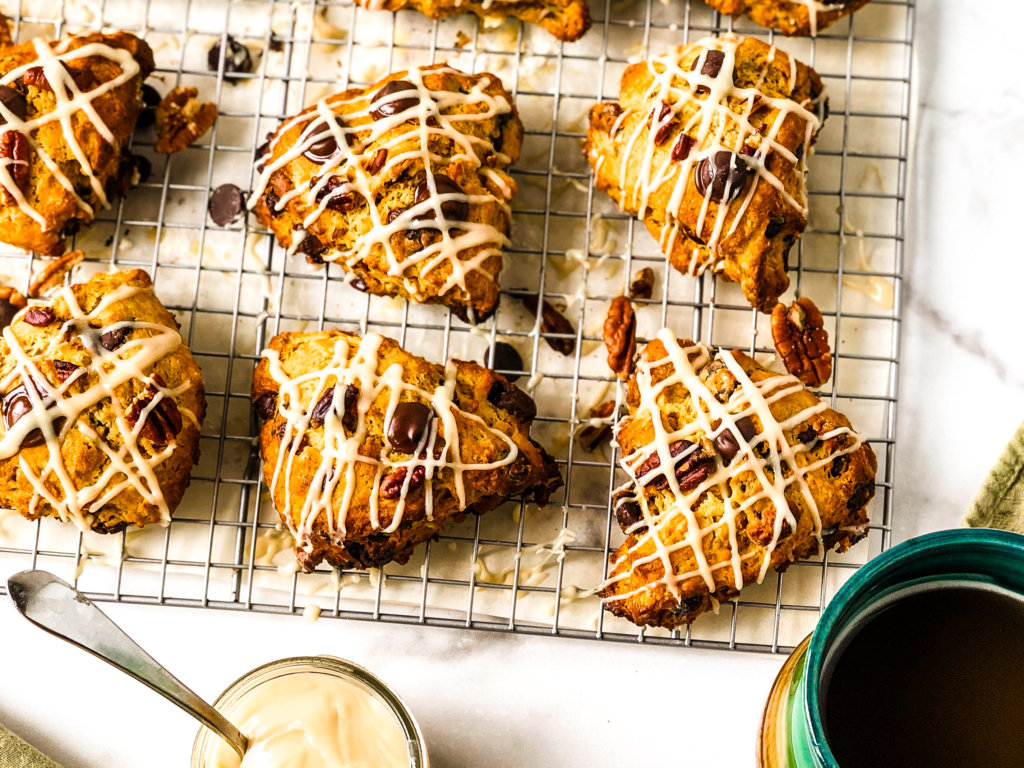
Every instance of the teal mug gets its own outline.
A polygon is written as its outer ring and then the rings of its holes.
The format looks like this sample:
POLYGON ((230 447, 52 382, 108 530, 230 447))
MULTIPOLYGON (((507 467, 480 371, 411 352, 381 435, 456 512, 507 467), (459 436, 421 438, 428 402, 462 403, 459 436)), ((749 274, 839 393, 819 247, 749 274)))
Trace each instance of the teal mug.
POLYGON ((777 677, 762 717, 758 753, 758 768, 840 768, 827 742, 823 714, 822 689, 823 673, 831 651, 853 626, 862 624, 865 617, 911 590, 971 586, 1008 592, 1024 598, 1024 536, 1004 531, 988 529, 959 529, 928 534, 902 543, 874 558, 853 575, 830 602, 813 633, 794 650, 777 677))

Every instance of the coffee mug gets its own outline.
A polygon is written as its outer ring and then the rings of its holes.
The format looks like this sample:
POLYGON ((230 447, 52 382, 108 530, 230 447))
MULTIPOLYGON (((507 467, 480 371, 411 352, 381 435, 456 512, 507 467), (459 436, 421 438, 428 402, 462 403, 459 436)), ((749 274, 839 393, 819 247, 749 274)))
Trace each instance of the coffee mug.
POLYGON ((814 632, 797 647, 785 663, 774 684, 762 717, 758 750, 758 768, 840 768, 828 743, 823 714, 823 684, 830 653, 855 626, 862 626, 867 616, 915 591, 964 587, 990 589, 1024 598, 1024 536, 1005 531, 986 529, 962 529, 936 532, 903 542, 868 562, 847 581, 826 608, 814 632))

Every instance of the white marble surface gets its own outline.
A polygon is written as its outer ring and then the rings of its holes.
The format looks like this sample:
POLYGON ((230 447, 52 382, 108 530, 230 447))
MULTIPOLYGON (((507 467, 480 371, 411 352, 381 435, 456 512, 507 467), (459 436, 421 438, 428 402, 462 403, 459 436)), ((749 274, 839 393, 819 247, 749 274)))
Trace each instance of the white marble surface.
MULTIPOLYGON (((323 652, 346 656, 375 670, 406 698, 424 726, 435 767, 644 764, 655 766, 752 766, 755 730, 762 704, 781 657, 614 645, 332 621, 315 624, 275 617, 114 605, 108 612, 182 678, 210 697, 239 674, 261 662, 284 655, 323 652)), ((921 1, 917 28, 919 121, 908 252, 895 521, 896 539, 955 524, 1004 443, 1024 415, 1024 365, 1018 352, 1024 264, 1012 233, 1019 224, 1019 175, 1014 150, 1024 119, 1024 103, 1011 56, 1019 46, 1015 32, 1024 26, 1024 7, 1006 0, 978 4, 947 0, 921 1)), ((4 601, 0 606, 0 647, 6 651, 0 678, 0 719, 73 768, 143 765, 154 768, 186 765, 195 728, 187 716, 98 663, 27 626, 4 601)))

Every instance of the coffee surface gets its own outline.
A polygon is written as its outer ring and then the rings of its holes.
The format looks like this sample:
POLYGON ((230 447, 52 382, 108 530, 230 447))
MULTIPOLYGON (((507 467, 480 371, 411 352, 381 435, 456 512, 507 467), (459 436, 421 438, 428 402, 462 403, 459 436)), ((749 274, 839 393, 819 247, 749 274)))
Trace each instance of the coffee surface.
POLYGON ((822 705, 827 740, 840 768, 975 768, 1024 767, 1024 602, 990 590, 959 586, 911 594, 868 618, 840 652, 822 687, 822 705))

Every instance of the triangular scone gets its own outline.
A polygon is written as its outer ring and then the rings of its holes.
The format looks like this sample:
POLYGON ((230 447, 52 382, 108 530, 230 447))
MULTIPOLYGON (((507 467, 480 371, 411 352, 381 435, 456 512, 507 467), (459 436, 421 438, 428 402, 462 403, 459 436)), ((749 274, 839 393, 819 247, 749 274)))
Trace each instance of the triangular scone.
POLYGON ((709 6, 734 17, 744 13, 761 26, 779 31, 786 35, 814 36, 832 24, 867 4, 871 0, 704 0, 709 6))
POLYGON ((336 567, 376 567, 391 561, 406 563, 417 545, 433 537, 449 521, 462 519, 467 512, 484 513, 511 496, 532 494, 541 505, 563 483, 554 460, 528 435, 536 410, 533 400, 500 375, 471 362, 453 361, 444 367, 407 353, 394 340, 374 334, 361 337, 341 331, 306 332, 275 335, 256 369, 252 391, 254 407, 262 422, 259 438, 265 481, 280 516, 294 536, 296 558, 308 570, 324 559, 336 567))
POLYGON ((48 514, 101 533, 117 532, 130 525, 167 524, 184 493, 199 455, 200 429, 206 406, 200 370, 179 332, 177 322, 155 295, 149 275, 140 270, 97 275, 86 281, 65 287, 45 302, 36 302, 21 310, 3 332, 0 353, 0 508, 15 509, 30 520, 48 514))
POLYGON ((134 169, 127 147, 143 104, 140 97, 142 81, 154 70, 153 54, 148 45, 132 34, 119 32, 69 37, 59 41, 34 40, 19 45, 0 48, 0 241, 49 255, 63 253, 66 237, 92 221, 97 210, 106 207, 129 186, 134 169))
POLYGON ((768 371, 740 351, 714 351, 705 345, 677 340, 669 330, 662 330, 643 352, 628 390, 630 413, 616 433, 623 457, 621 465, 632 479, 616 491, 613 502, 616 516, 628 538, 610 558, 609 576, 601 590, 607 609, 636 623, 670 628, 689 623, 717 602, 733 598, 744 585, 762 580, 770 568, 782 571, 792 562, 836 547, 842 552, 867 533, 867 506, 875 491, 876 458, 872 450, 852 429, 846 417, 828 407, 793 377, 768 371))
POLYGON ((591 109, 585 152, 594 172, 596 186, 643 221, 677 270, 695 276, 709 269, 728 280, 738 282, 751 305, 768 313, 788 286, 787 253, 806 226, 807 204, 804 162, 824 116, 823 86, 816 72, 774 47, 756 39, 730 36, 704 39, 627 68, 622 78, 619 101, 600 103, 591 109))
POLYGON ((589 7, 586 0, 504 0, 497 2, 490 0, 357 0, 358 4, 368 9, 396 11, 408 7, 419 11, 431 18, 438 19, 462 13, 471 12, 488 21, 499 20, 511 16, 525 22, 539 25, 558 39, 571 42, 580 38, 591 26, 589 7))
POLYGON ((517 187, 505 169, 519 157, 523 128, 510 97, 497 77, 487 74, 470 75, 440 64, 391 75, 371 86, 327 97, 285 122, 272 135, 260 161, 261 172, 249 205, 285 248, 304 253, 312 262, 335 261, 346 271, 348 282, 360 291, 449 306, 465 321, 478 321, 492 314, 498 304, 498 279, 510 224, 510 204, 517 187))

